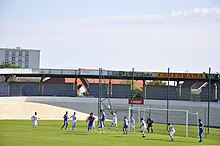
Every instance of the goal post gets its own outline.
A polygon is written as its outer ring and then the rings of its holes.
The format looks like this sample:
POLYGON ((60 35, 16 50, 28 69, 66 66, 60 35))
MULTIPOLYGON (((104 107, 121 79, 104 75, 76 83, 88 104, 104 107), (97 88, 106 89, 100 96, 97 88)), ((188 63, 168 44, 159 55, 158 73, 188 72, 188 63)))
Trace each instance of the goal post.
MULTIPOLYGON (((177 112, 175 113, 180 113, 185 116, 185 123, 181 123, 185 125, 185 132, 186 130, 185 136, 188 137, 188 132, 189 134, 188 130, 189 120, 189 112, 188 110, 174 109, 169 109, 155 108, 139 107, 131 107, 130 105, 128 115, 129 119, 130 118, 132 114, 131 113, 131 112, 136 111, 137 111, 137 115, 138 113, 137 118, 138 122, 140 122, 140 118, 143 117, 145 120, 145 113, 148 112, 150 116, 152 112, 155 112, 155 114, 161 112, 167 112, 172 113, 177 112), (143 115, 140 114, 143 112, 143 115)), ((168 124, 169 123, 163 122, 164 123, 168 124)))

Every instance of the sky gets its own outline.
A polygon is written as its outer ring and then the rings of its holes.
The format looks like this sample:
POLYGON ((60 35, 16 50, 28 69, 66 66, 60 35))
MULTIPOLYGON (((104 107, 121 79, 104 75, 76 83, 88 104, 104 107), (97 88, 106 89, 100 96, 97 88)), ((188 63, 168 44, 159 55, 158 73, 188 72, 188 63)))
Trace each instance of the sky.
POLYGON ((220 0, 0 0, 0 48, 10 48, 19 47, 31 49, 41 49, 40 68, 76 69, 81 68, 87 68, 96 69, 101 68, 109 70, 121 70, 130 71, 133 67, 135 71, 159 71, 166 72, 169 67, 171 72, 189 72, 193 73, 208 72, 210 66, 212 73, 220 72, 220 0))

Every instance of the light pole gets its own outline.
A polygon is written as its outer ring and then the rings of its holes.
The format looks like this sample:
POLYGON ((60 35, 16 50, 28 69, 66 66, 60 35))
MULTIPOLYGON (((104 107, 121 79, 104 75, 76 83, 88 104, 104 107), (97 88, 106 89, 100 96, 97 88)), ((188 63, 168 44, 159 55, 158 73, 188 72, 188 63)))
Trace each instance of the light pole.
POLYGON ((167 93, 167 127, 168 129, 169 117, 168 118, 169 115, 168 111, 169 107, 169 88, 170 74, 170 68, 168 68, 168 80, 167 93))
POLYGON ((209 67, 209 71, 208 80, 208 86, 209 84, 208 89, 208 135, 209 133, 209 128, 210 114, 209 116, 210 112, 210 98, 211 84, 211 67, 209 67))
MULTIPOLYGON (((133 102, 134 94, 134 68, 132 68, 132 78, 131 91, 131 96, 133 102)), ((131 110, 131 116, 133 116, 133 110, 131 110)), ((131 107, 133 107, 133 103, 132 101, 131 107)), ((130 117, 129 116, 129 118, 130 118, 130 117)))

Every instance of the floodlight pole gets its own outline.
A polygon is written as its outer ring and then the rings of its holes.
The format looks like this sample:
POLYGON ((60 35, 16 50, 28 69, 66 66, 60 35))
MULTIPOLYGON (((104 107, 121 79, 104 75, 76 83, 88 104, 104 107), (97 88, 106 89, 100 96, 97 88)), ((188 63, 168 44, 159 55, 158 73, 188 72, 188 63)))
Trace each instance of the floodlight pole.
POLYGON ((209 71, 208 82, 208 86, 209 84, 208 89, 208 133, 209 135, 209 130, 210 124, 209 126, 210 114, 209 116, 210 112, 210 98, 211 84, 211 75, 210 77, 211 73, 211 67, 209 67, 209 71))
MULTIPOLYGON (((167 93, 167 108, 168 110, 169 108, 169 88, 170 74, 170 68, 168 68, 168 80, 167 93)), ((168 130, 169 117, 168 118, 169 114, 167 109, 167 111, 167 126, 166 126, 168 130)))
POLYGON ((98 92, 99 90, 98 94, 99 92, 98 97, 98 115, 100 115, 101 104, 102 92, 102 68, 99 68, 99 81, 98 92))
MULTIPOLYGON (((133 102, 134 94, 134 68, 132 68, 132 78, 131 91, 131 96, 133 102)), ((130 116, 133 116, 133 110, 131 110, 131 115, 130 116)), ((133 103, 132 101, 131 107, 133 107, 133 103)), ((129 118, 131 117, 127 117, 129 118)))

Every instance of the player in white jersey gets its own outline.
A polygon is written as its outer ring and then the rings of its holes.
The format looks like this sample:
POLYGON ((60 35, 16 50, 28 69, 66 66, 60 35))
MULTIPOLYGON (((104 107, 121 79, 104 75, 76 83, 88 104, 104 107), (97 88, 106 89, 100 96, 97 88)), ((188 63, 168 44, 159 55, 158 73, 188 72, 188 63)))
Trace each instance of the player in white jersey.
POLYGON ((37 120, 40 119, 37 115, 37 112, 35 112, 33 116, 32 115, 31 119, 33 123, 33 131, 36 130, 37 130, 37 120))
POLYGON ((111 128, 114 124, 116 128, 116 131, 118 131, 117 118, 117 116, 115 112, 111 111, 112 117, 112 122, 110 126, 111 128))
POLYGON ((69 117, 72 118, 72 131, 74 131, 76 126, 77 116, 76 117, 76 112, 74 112, 72 116, 69 117))
POLYGON ((135 134, 135 120, 131 115, 130 120, 130 132, 132 132, 132 130, 135 134))
POLYGON ((173 126, 169 123, 168 122, 168 127, 169 137, 170 135, 172 142, 174 139, 174 137, 173 136, 175 132, 175 130, 174 126, 173 126))
POLYGON ((145 137, 145 133, 144 133, 146 129, 146 123, 142 117, 141 120, 141 129, 142 137, 145 137))

